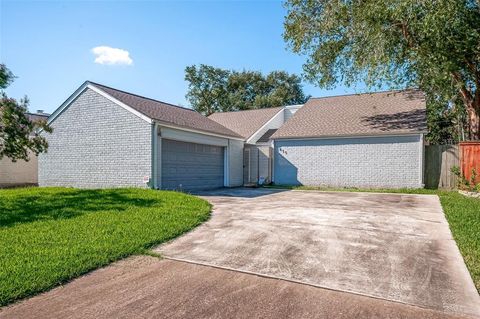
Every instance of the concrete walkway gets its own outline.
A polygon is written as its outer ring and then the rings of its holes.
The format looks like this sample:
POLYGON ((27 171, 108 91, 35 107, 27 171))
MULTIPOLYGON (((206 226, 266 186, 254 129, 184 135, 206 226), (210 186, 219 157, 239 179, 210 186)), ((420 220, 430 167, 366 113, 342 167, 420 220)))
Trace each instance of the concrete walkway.
POLYGON ((480 299, 451 234, 437 195, 419 195, 294 191, 280 191, 245 189, 232 189, 200 194, 214 205, 215 210, 211 220, 185 236, 160 247, 157 251, 169 258, 230 269, 303 283, 417 306, 452 314, 480 316, 480 299))

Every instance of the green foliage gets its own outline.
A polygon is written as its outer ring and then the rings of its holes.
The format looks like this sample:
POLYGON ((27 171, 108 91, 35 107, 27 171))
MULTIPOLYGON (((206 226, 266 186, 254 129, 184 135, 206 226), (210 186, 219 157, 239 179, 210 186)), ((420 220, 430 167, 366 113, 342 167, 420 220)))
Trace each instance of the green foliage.
POLYGON ((458 141, 464 140, 464 132, 468 129, 464 126, 466 125, 465 111, 463 105, 459 104, 454 106, 446 107, 444 103, 434 101, 429 103, 427 109, 427 118, 428 132, 426 136, 427 141, 432 144, 454 144, 458 141))
POLYGON ((191 229, 208 218, 211 208, 210 204, 206 201, 183 193, 137 189, 80 190, 68 188, 24 188, 18 189, 0 190, 0 306, 51 288, 87 272, 133 254, 143 254, 151 247, 171 239, 191 229))
POLYGON ((187 95, 185 96, 195 110, 208 115, 219 111, 223 111, 227 103, 228 89, 227 91, 228 78, 230 73, 229 71, 202 64, 197 68, 195 65, 186 67, 185 72, 185 80, 189 82, 187 95))
POLYGON ((8 87, 13 81, 15 77, 11 71, 3 64, 0 64, 0 89, 4 89, 8 87))
POLYGON ((470 132, 473 138, 480 138, 480 125, 478 120, 480 113, 480 94, 476 94, 480 83, 480 10, 478 1, 460 0, 427 1, 405 0, 373 1, 287 0, 286 6, 288 13, 286 17, 284 38, 295 53, 306 55, 307 59, 304 68, 306 78, 324 88, 333 88, 339 81, 351 86, 359 81, 363 81, 370 87, 381 87, 388 86, 393 88, 418 87, 426 93, 428 104, 439 103, 446 109, 460 102, 467 113, 470 132))
POLYGON ((454 166, 451 168, 451 172, 457 177, 457 188, 463 190, 467 190, 473 192, 477 192, 480 188, 480 183, 476 183, 476 179, 478 174, 475 168, 472 168, 470 179, 470 180, 467 179, 458 166, 454 166))
POLYGON ((282 71, 275 71, 265 75, 257 71, 241 71, 225 70, 202 64, 199 66, 188 66, 185 70, 185 80, 189 82, 188 91, 186 97, 194 109, 207 115, 217 112, 231 111, 273 107, 294 104, 302 104, 308 99, 303 92, 301 80, 299 76, 282 71))
MULTIPOLYGON (((0 160, 5 156, 14 161, 18 159, 29 160, 29 153, 30 151, 37 155, 42 152, 47 152, 48 144, 45 138, 39 134, 39 130, 42 129, 49 134, 52 130, 45 121, 39 121, 33 122, 27 117, 26 113, 28 110, 28 100, 26 97, 18 102, 15 99, 7 97, 6 93, 2 90, 0 93, 0 160)), ((13 81, 14 77, 12 73, 7 69, 5 65, 0 64, 0 88, 4 89, 13 81)))
POLYGON ((461 176, 461 171, 459 167, 457 166, 452 166, 450 170, 457 178, 461 176))

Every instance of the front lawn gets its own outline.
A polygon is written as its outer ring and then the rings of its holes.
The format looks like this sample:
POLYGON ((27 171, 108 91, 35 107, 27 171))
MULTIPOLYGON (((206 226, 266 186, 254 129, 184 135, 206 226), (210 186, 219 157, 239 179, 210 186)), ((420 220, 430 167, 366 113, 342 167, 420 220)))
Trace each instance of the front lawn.
POLYGON ((0 191, 0 305, 5 305, 21 298, 46 290, 75 277, 129 255, 146 253, 148 248, 171 239, 191 229, 208 219, 212 207, 204 200, 183 193, 138 189, 81 190, 66 188, 24 188, 0 191))
POLYGON ((285 188, 302 190, 339 191, 372 192, 397 193, 424 194, 435 194, 439 196, 444 211, 454 238, 458 246, 471 275, 477 290, 480 291, 480 199, 468 197, 462 195, 455 191, 449 191, 422 189, 368 189, 346 188, 326 188, 302 186, 292 187, 278 185, 280 186, 265 186, 275 188, 285 188))

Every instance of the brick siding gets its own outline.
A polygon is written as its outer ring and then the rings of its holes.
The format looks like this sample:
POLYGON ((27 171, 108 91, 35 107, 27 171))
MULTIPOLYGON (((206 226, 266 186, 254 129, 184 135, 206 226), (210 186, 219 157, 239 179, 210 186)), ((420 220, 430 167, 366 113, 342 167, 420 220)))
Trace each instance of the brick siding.
POLYGON ((418 188, 422 187, 421 182, 422 165, 421 160, 422 139, 418 136, 390 137, 356 138, 323 139, 301 140, 275 140, 275 151, 274 180, 276 184, 283 184, 319 186, 358 187, 418 188))
POLYGON ((142 177, 151 175, 151 125, 143 120, 97 93, 87 88, 59 117, 53 121, 52 126, 54 130, 52 134, 46 134, 49 144, 48 153, 39 155, 39 186, 66 186, 86 188, 123 187, 127 186, 138 187, 145 187, 142 177))

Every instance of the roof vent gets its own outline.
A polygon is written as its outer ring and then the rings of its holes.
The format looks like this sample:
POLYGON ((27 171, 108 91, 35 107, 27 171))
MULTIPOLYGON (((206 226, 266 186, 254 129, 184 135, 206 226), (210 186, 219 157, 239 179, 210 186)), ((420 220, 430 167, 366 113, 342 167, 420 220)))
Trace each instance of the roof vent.
POLYGON ((44 114, 44 110, 43 110, 40 109, 35 112, 38 114, 44 114))

